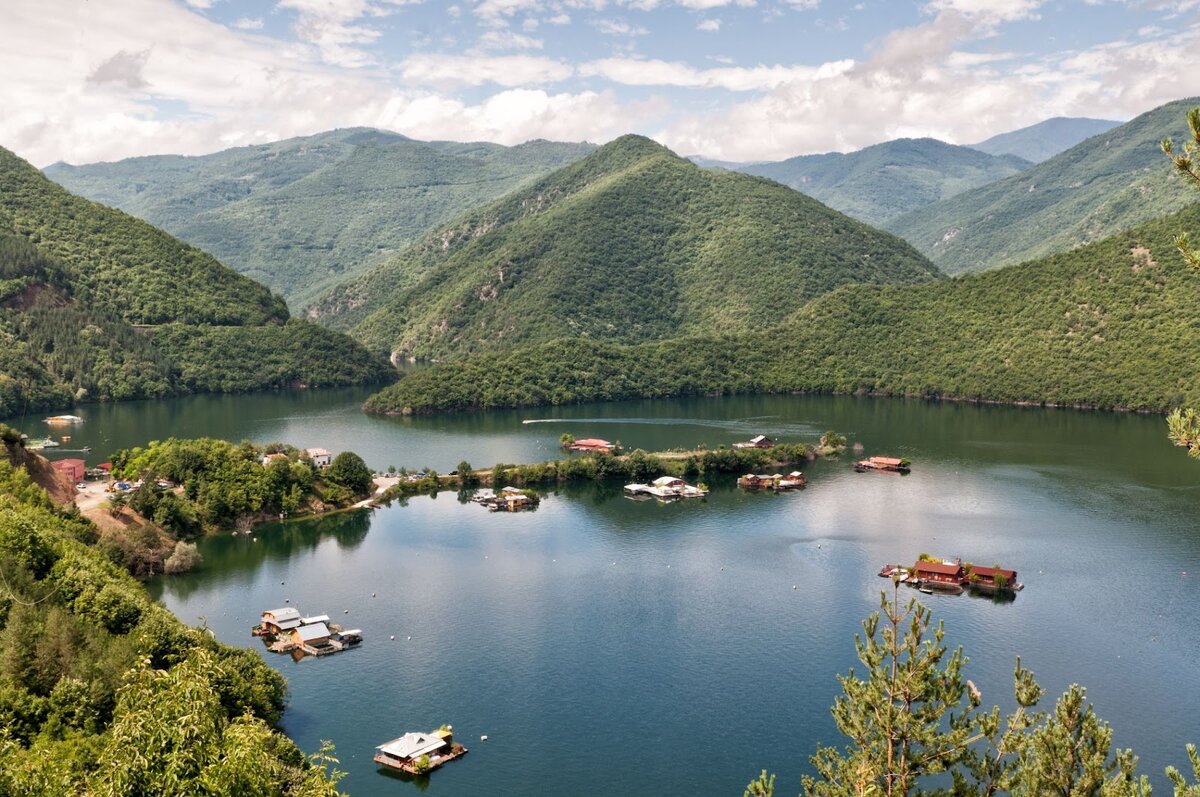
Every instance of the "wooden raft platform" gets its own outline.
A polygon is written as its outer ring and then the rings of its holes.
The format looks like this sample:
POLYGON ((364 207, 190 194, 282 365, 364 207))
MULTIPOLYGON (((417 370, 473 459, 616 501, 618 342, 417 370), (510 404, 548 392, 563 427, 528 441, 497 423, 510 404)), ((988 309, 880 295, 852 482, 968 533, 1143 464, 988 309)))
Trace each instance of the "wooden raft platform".
POLYGON ((468 749, 460 743, 454 742, 448 752, 444 754, 429 756, 429 768, 423 773, 417 771, 410 761, 402 761, 377 753, 372 758, 377 764, 413 775, 427 774, 448 762, 456 759, 466 754, 468 749))

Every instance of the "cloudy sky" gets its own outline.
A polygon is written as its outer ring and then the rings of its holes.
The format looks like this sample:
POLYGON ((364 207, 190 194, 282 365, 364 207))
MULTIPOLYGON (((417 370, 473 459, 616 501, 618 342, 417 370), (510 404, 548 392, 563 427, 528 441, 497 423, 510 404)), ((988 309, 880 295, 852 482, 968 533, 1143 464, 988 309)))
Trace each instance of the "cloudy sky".
POLYGON ((849 150, 901 136, 929 136, 966 144, 1056 115, 1127 119, 1164 102, 1200 92, 1200 0, 499 0, 4 0, 0 39, 0 144, 41 166, 59 160, 81 163, 158 153, 196 154, 348 126, 378 126, 422 139, 487 140, 511 144, 534 138, 604 142, 628 131, 647 134, 679 152, 733 160, 779 159, 805 153, 849 150))

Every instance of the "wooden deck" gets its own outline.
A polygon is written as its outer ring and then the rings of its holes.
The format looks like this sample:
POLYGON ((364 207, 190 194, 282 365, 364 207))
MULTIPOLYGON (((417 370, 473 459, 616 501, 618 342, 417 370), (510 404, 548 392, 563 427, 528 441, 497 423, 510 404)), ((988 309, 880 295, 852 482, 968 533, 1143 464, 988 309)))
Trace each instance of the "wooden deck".
POLYGON ((403 761, 378 753, 373 756, 374 761, 379 765, 417 776, 431 772, 441 766, 466 754, 469 750, 460 743, 453 742, 449 752, 443 755, 430 756, 430 764, 428 769, 425 773, 417 772, 410 761, 403 761))

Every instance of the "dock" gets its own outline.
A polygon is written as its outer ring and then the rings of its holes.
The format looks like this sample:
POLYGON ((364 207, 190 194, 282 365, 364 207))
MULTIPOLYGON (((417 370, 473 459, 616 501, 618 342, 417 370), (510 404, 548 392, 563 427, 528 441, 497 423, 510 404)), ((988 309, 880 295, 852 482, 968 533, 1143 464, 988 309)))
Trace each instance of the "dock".
POLYGON ((855 463, 854 468, 856 472, 877 471, 895 472, 905 474, 910 472, 911 464, 909 460, 902 458, 875 456, 855 463))
POLYGON ((768 490, 779 492, 803 488, 807 485, 807 478, 801 471, 794 471, 785 476, 781 474, 763 475, 747 474, 739 478, 737 483, 740 488, 751 491, 768 490))
POLYGON ((361 629, 345 629, 330 621, 329 615, 302 617, 295 608, 286 607, 263 612, 261 623, 251 628, 251 634, 262 638, 265 646, 272 652, 283 654, 298 651, 305 655, 317 657, 343 651, 361 643, 363 636, 361 629))
POLYGON ((1024 585, 1017 580, 1017 572, 996 566, 977 566, 957 558, 942 560, 923 558, 910 567, 899 564, 885 564, 877 574, 881 577, 893 578, 926 594, 940 593, 957 595, 969 590, 976 593, 989 594, 1014 595, 1024 589, 1024 585))

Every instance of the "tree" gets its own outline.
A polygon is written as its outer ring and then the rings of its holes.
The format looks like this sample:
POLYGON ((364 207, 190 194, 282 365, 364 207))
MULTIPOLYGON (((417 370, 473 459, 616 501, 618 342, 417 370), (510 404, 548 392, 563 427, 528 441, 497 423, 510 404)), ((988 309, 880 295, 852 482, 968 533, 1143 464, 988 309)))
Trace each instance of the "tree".
POLYGON ((575 438, 569 433, 565 433, 560 436, 560 443, 563 448, 568 448, 575 443, 575 438))
POLYGON ((428 772, 430 768, 430 760, 427 755, 423 755, 413 761, 413 769, 418 774, 424 774, 428 772))
POLYGON ((173 574, 185 572, 191 569, 203 560, 195 544, 182 541, 176 543, 173 553, 164 561, 164 569, 167 574, 173 574))
POLYGON ((759 777, 749 783, 746 788, 743 797, 773 797, 774 791, 775 777, 774 773, 768 776, 767 770, 762 770, 759 777))
POLYGON ((372 484, 372 473, 362 458, 353 452, 346 451, 339 454, 335 457, 326 472, 326 477, 330 482, 345 487, 356 495, 360 495, 369 492, 372 484))
MULTIPOLYGON (((1162 151, 1172 162, 1177 173, 1183 176, 1186 181, 1200 187, 1200 107, 1190 109, 1187 116, 1191 139, 1184 144, 1183 154, 1176 154, 1172 140, 1168 138, 1161 142, 1162 151)), ((1193 408, 1183 410, 1177 409, 1168 416, 1168 435, 1175 445, 1187 448, 1190 456, 1200 458, 1200 417, 1193 408)), ((1200 250, 1192 249, 1188 233, 1182 233, 1175 238, 1175 244, 1187 263, 1194 268, 1200 270, 1200 250)))
MULTIPOLYGON (((1160 143, 1164 153, 1172 162, 1177 173, 1183 176, 1186 181, 1190 181, 1200 188, 1200 106, 1188 111, 1187 118, 1191 139, 1184 144, 1183 154, 1175 154, 1173 142, 1169 137, 1160 143)), ((1191 249, 1188 233, 1181 233, 1175 240, 1176 245, 1187 262, 1195 268, 1200 269, 1200 250, 1191 249)))

